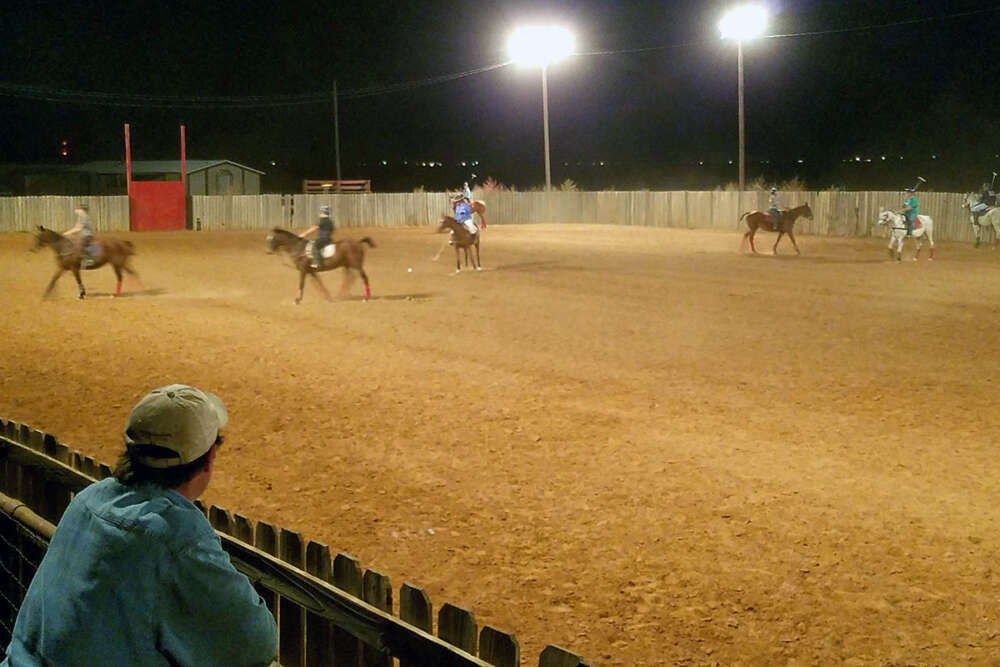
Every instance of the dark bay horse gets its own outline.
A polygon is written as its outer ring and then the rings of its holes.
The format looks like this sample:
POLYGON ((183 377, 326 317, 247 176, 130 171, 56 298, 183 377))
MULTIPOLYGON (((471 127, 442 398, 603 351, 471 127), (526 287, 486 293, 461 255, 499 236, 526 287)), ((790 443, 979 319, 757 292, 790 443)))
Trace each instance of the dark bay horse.
POLYGON ((794 236, 793 229, 795 223, 800 216, 812 220, 814 216, 808 203, 781 212, 776 230, 772 216, 765 212, 757 210, 746 212, 738 218, 738 225, 745 217, 749 229, 744 235, 741 244, 741 249, 746 246, 748 241, 753 253, 757 253, 754 242, 754 237, 758 229, 763 229, 771 231, 778 231, 778 236, 775 242, 772 252, 776 254, 777 245, 784 234, 788 235, 795 248, 796 254, 801 254, 794 236))
POLYGON ((314 269, 311 264, 312 259, 311 254, 305 251, 309 240, 276 226, 267 237, 267 246, 269 254, 281 249, 288 253, 300 274, 298 293, 294 301, 297 305, 302 300, 305 280, 307 275, 314 279, 326 298, 330 301, 330 295, 316 273, 344 267, 344 279, 340 294, 346 294, 349 286, 350 269, 356 269, 364 282, 365 300, 370 299, 371 295, 368 277, 364 270, 365 245, 375 249, 375 244, 370 237, 364 237, 358 241, 343 239, 335 241, 333 256, 324 256, 320 267, 314 269))
POLYGON ((119 296, 121 292, 123 271, 138 279, 138 275, 129 264, 129 258, 135 254, 133 244, 128 241, 114 239, 94 240, 91 247, 95 249, 92 263, 86 267, 81 267, 82 256, 77 242, 55 231, 39 226, 35 236, 35 243, 30 251, 35 252, 43 247, 49 247, 53 249, 58 268, 51 280, 42 298, 50 294, 56 282, 65 271, 72 271, 79 288, 79 298, 84 299, 86 292, 80 277, 81 269, 90 270, 99 268, 109 263, 115 271, 117 281, 114 296, 119 296))
POLYGON ((460 252, 464 250, 466 267, 469 267, 470 255, 470 249, 474 249, 473 265, 476 270, 481 270, 481 265, 479 249, 480 241, 480 236, 478 232, 474 234, 470 233, 465 224, 459 222, 451 216, 442 215, 440 219, 440 226, 437 231, 442 232, 446 230, 454 231, 453 238, 456 255, 456 273, 461 272, 461 259, 460 252))

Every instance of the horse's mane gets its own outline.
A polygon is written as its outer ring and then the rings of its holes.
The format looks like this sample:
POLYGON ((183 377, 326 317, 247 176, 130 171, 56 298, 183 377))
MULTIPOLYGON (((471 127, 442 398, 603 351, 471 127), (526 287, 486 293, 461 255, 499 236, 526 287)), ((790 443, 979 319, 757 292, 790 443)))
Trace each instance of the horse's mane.
POLYGON ((279 235, 287 237, 291 240, 303 240, 298 235, 292 232, 279 227, 272 227, 272 234, 279 235))

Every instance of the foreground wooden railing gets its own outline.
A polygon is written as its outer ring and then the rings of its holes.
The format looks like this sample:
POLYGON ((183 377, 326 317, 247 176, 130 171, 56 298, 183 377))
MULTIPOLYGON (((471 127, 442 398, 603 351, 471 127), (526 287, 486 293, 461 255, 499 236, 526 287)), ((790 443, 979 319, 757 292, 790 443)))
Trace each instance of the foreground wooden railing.
MULTIPOLYGON (((512 667, 520 665, 520 648, 514 635, 486 625, 480 631, 472 612, 450 604, 443 605, 437 613, 437 637, 433 633, 433 607, 424 590, 405 582, 399 591, 398 617, 394 615, 393 589, 388 576, 371 569, 363 571, 356 558, 341 553, 331 558, 330 547, 314 541, 304 542, 298 533, 245 518, 214 505, 206 511, 235 567, 249 577, 278 621, 279 661, 285 667, 312 667, 317 665, 390 667, 397 658, 401 667, 433 666, 483 666, 512 667)), ((54 437, 15 422, 0 420, 0 506, 5 520, 0 525, 0 649, 5 648, 21 600, 58 520, 76 492, 111 473, 110 468, 61 444, 54 437)), ((547 646, 539 656, 538 667, 587 667, 580 657, 556 646, 547 646)))

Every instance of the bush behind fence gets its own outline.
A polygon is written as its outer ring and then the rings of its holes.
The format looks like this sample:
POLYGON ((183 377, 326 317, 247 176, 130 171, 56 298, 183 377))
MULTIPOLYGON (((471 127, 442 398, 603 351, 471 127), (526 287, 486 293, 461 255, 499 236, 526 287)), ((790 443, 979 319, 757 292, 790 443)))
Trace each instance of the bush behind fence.
MULTIPOLYGON (((767 207, 766 192, 682 191, 657 192, 640 191, 636 192, 479 192, 475 195, 486 202, 488 224, 582 223, 699 229, 737 230, 740 212, 767 207)), ((342 195, 298 195, 192 196, 191 201, 191 222, 205 230, 263 230, 271 227, 304 228, 314 224, 321 205, 330 205, 335 223, 340 227, 382 227, 435 225, 440 215, 451 210, 447 193, 373 193, 342 195)), ((901 205, 900 192, 783 192, 783 203, 789 207, 808 202, 814 213, 814 221, 800 220, 796 229, 803 234, 849 237, 886 236, 886 232, 875 224, 880 207, 898 209, 901 205)), ((81 198, 65 197, 0 198, 0 231, 31 231, 37 223, 63 230, 73 224, 72 206, 81 198)), ((935 219, 935 240, 971 242, 975 237, 961 193, 920 193, 921 211, 935 219)), ((94 197, 88 199, 98 232, 129 230, 127 197, 94 197)))

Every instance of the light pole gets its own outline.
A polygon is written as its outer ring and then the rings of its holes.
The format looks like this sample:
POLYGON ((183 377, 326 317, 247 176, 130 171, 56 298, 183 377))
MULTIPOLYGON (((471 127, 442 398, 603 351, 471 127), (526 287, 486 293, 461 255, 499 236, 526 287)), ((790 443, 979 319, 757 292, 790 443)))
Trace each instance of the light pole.
POLYGON ((508 45, 508 50, 512 61, 520 65, 541 66, 542 81, 545 182, 546 191, 551 190, 551 177, 548 112, 547 69, 549 65, 573 53, 574 47, 574 38, 566 28, 536 26, 519 28, 511 35, 508 45))
POLYGON ((739 133, 739 192, 743 192, 745 188, 745 141, 744 118, 744 85, 742 44, 744 40, 755 38, 763 32, 767 22, 767 13, 764 8, 756 5, 749 5, 730 10, 719 23, 719 28, 723 39, 735 39, 737 43, 738 59, 738 111, 739 133))

